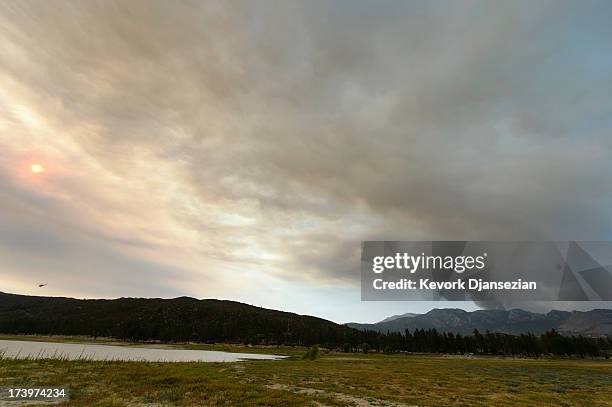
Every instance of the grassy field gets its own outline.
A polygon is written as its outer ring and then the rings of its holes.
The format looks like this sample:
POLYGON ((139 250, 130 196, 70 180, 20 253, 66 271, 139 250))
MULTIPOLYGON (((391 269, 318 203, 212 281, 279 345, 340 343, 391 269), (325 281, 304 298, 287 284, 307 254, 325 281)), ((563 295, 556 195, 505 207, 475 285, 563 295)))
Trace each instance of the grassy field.
MULTIPOLYGON (((0 386, 53 386, 68 385, 71 390, 70 406, 154 406, 173 405, 244 406, 476 406, 506 405, 529 406, 612 406, 612 362, 600 360, 535 360, 393 355, 323 353, 319 359, 312 361, 300 360, 304 349, 284 348, 258 348, 224 345, 191 345, 190 348, 285 354, 291 357, 281 361, 249 361, 234 363, 159 363, 38 360, 0 360, 0 386)), ((56 340, 71 341, 68 337, 56 340)))

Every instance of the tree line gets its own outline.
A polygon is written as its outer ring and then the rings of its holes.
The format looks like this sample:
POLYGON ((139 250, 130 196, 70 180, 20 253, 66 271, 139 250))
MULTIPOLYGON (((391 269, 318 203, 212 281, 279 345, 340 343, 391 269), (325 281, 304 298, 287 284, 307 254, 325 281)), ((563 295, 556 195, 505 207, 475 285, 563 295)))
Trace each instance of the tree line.
POLYGON ((0 333, 52 335, 85 335, 95 337, 109 337, 127 341, 195 342, 208 343, 237 343, 258 345, 319 346, 347 352, 384 352, 389 353, 410 352, 523 356, 536 357, 547 355, 590 357, 606 355, 612 348, 611 338, 591 338, 580 336, 564 336, 553 330, 540 335, 528 334, 514 335, 474 331, 472 335, 463 335, 438 331, 434 329, 384 333, 368 330, 359 330, 318 318, 265 309, 235 302, 215 300, 200 300, 184 297, 169 300, 157 299, 80 300, 64 298, 32 297, 0 293, 0 333))
POLYGON ((390 353, 408 352, 419 353, 468 354, 510 356, 541 357, 545 355, 589 357, 607 356, 612 350, 612 338, 607 337, 595 338, 580 336, 565 336, 552 329, 540 335, 535 335, 530 333, 517 335, 487 332, 482 333, 475 329, 472 335, 464 335, 447 332, 439 332, 435 329, 418 329, 412 332, 407 330, 403 333, 392 332, 382 333, 371 331, 361 331, 358 336, 361 343, 356 342, 356 337, 351 338, 352 342, 346 342, 343 347, 343 351, 348 352, 360 351, 366 353, 371 351, 390 353))

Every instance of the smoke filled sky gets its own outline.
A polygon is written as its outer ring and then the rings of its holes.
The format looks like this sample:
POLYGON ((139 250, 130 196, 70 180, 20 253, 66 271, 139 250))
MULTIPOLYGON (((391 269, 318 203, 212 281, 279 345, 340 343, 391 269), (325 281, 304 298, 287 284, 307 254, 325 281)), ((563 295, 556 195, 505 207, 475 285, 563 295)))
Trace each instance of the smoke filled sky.
POLYGON ((94 1, 17 1, 0 2, 0 291, 28 294, 110 298, 122 296, 222 298, 338 320, 374 321, 392 314, 449 306, 476 309, 471 303, 360 303, 359 257, 361 240, 471 240, 504 239, 594 240, 611 238, 612 175, 612 3, 604 1, 412 1, 278 1, 94 1))

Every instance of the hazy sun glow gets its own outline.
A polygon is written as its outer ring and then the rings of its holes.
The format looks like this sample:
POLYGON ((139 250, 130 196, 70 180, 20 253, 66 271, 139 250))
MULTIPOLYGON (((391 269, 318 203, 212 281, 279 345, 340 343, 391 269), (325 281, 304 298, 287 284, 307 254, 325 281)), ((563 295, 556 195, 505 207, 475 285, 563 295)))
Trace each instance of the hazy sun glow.
POLYGON ((34 163, 36 164, 32 164, 30 168, 33 173, 38 174, 44 172, 44 166, 38 163, 34 163))

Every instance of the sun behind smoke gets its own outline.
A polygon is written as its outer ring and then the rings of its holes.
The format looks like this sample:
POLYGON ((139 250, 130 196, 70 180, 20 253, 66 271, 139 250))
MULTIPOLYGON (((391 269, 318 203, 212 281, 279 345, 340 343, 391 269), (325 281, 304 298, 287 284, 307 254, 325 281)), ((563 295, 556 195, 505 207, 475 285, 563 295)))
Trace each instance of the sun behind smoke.
POLYGON ((30 168, 33 173, 38 174, 42 173, 44 172, 44 168, 41 164, 37 163, 33 164, 32 164, 30 168))

